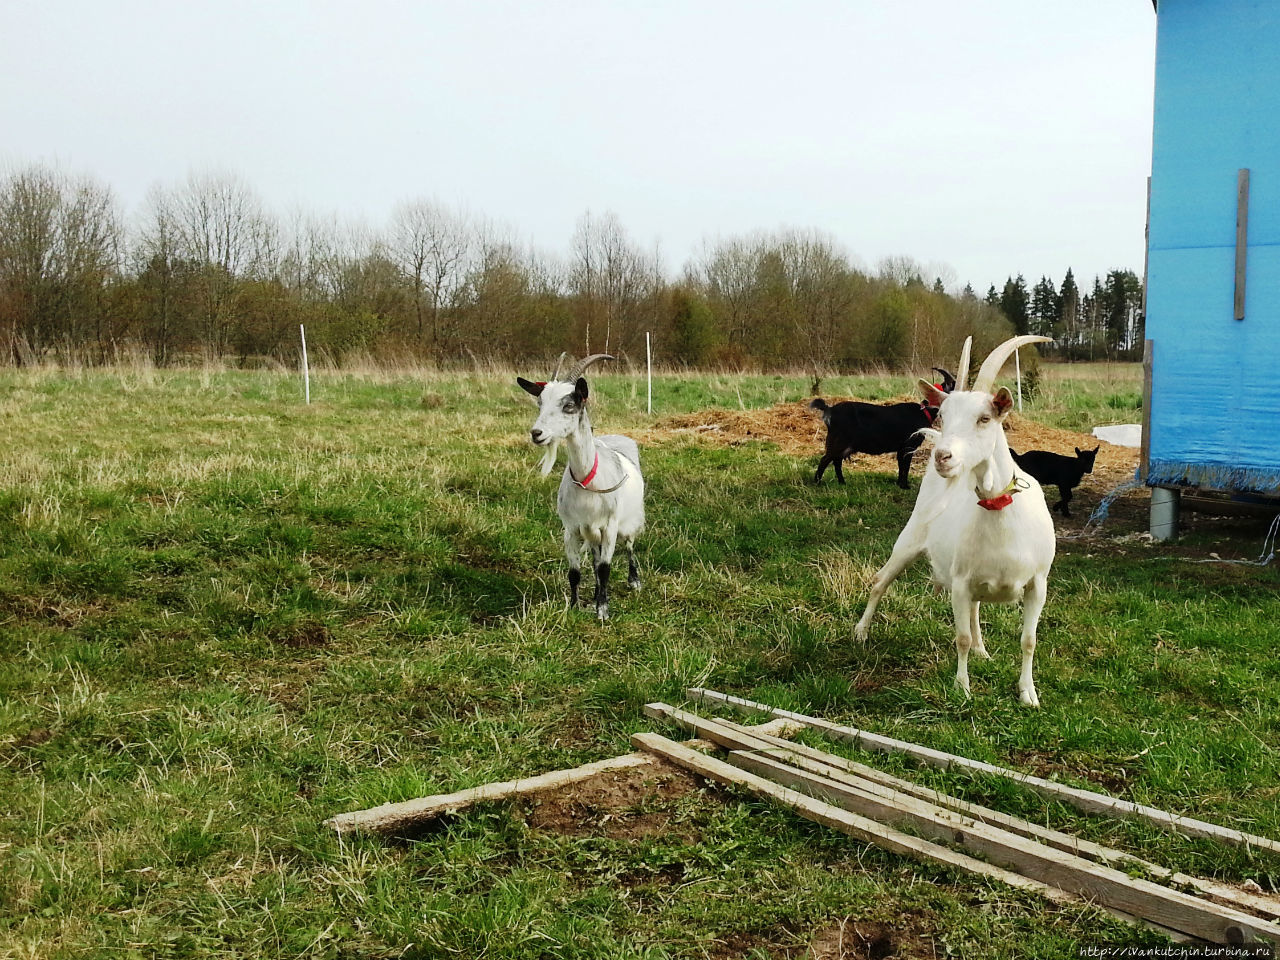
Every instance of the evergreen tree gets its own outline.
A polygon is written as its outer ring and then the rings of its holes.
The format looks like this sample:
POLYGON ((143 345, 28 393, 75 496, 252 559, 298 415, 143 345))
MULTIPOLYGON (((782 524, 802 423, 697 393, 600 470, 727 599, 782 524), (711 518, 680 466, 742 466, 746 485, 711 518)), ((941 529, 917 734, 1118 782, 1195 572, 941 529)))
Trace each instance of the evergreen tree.
POLYGON ((1047 276, 1043 276, 1033 289, 1030 313, 1030 332, 1039 335, 1053 337, 1059 322, 1060 310, 1057 292, 1053 283, 1047 276))
POLYGON ((1074 277, 1072 269, 1068 267, 1058 297, 1060 330, 1058 335, 1064 338, 1068 348, 1077 345, 1080 311, 1080 295, 1074 277))
POLYGON ((1028 333, 1029 327, 1029 296, 1025 279, 1020 273, 1016 279, 1011 278, 1007 280, 999 300, 999 305, 1001 310, 1012 324, 1016 333, 1020 335, 1028 333))

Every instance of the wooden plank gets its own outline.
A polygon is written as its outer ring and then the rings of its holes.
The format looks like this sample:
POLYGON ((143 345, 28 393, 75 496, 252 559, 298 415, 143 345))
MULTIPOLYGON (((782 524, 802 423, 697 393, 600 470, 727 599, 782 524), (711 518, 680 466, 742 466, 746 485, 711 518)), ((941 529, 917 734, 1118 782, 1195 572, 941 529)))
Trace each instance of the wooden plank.
POLYGON ((1033 879, 1214 943, 1242 943, 1256 938, 1280 945, 1280 928, 1226 906, 1220 906, 1082 858, 899 793, 883 796, 795 767, 776 758, 749 751, 731 751, 730 762, 760 776, 858 814, 897 827, 907 827, 934 841, 954 843, 967 851, 1033 879))
MULTIPOLYGON (((892 828, 797 791, 785 787, 717 759, 688 750, 675 742, 652 733, 641 733, 631 736, 633 746, 649 751, 700 775, 724 784, 742 787, 791 809, 802 817, 839 831, 874 846, 918 860, 965 871, 1002 882, 1012 887, 1037 893, 1056 903, 1076 903, 1076 897, 1058 888, 892 828)), ((1133 924, 1144 922, 1130 914, 1108 909, 1108 913, 1133 924)), ((1176 931, 1145 923, 1176 940, 1186 940, 1185 936, 1176 931)))
POLYGON ((1147 314, 1149 266, 1150 217, 1152 184, 1150 175, 1146 179, 1146 205, 1144 235, 1144 269, 1142 281, 1143 285, 1142 304, 1142 312, 1144 319, 1144 327, 1147 314))
POLYGON ((589 779, 609 771, 624 770, 653 765, 653 756, 645 751, 594 762, 575 768, 556 771, 528 778, 489 784, 452 793, 386 804, 369 809, 336 815, 323 823, 341 833, 356 831, 389 833, 444 814, 453 813, 477 803, 496 800, 504 800, 550 790, 589 779))
POLYGON ((1206 838, 1237 846, 1280 854, 1280 842, 1271 839, 1084 789, 1077 788, 980 761, 973 760, 893 738, 701 688, 692 688, 686 692, 691 700, 719 704, 745 712, 795 720, 838 740, 851 743, 863 749, 904 754, 924 763, 946 769, 1004 777, 1048 797, 1062 801, 1088 813, 1111 815, 1139 819, 1163 829, 1189 836, 1206 838))
POLYGON ((1150 449, 1154 350, 1154 341, 1147 338, 1144 342, 1143 373, 1142 413, 1140 445, 1139 480, 1146 482, 1150 467, 1150 449))
POLYGON ((728 721, 707 719, 662 703, 653 703, 643 708, 646 715, 668 719, 706 739, 730 750, 751 749, 784 759, 800 768, 852 786, 885 796, 901 794, 961 813, 983 823, 1042 842, 1066 852, 1104 863, 1140 867, 1150 875, 1170 883, 1187 886, 1241 909, 1251 910, 1271 919, 1280 918, 1280 900, 1253 894, 1222 883, 1178 872, 1127 853, 1023 820, 983 806, 963 800, 841 757, 761 733, 759 727, 743 727, 728 721))
POLYGON ((1234 319, 1239 320, 1245 319, 1247 254, 1247 231, 1250 179, 1250 169, 1241 167, 1238 171, 1237 186, 1237 214, 1235 255, 1234 319))
POLYGON ((889 788, 968 815, 978 820, 1039 841, 1070 853, 1104 863, 1139 867, 1150 875, 1171 884, 1189 887, 1241 909, 1250 910, 1269 919, 1280 919, 1280 899, 1262 894, 1255 894, 1228 884, 1176 871, 1129 853, 1030 822, 978 804, 969 802, 838 756, 758 733, 755 738, 775 748, 777 755, 794 754, 831 767, 833 779, 839 781, 851 774, 856 778, 884 788, 889 788))

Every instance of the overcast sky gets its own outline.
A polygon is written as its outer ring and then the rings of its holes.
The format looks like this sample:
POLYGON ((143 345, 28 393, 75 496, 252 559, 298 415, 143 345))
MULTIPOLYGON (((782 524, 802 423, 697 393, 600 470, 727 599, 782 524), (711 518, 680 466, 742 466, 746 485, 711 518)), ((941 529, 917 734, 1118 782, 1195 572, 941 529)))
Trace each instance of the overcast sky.
POLYGON ((0 37, 0 163, 9 168, 40 160, 112 185, 125 211, 137 214, 152 184, 177 185, 191 172, 234 171, 279 213, 295 208, 383 224, 398 201, 426 196, 501 221, 520 239, 562 253, 582 212, 614 212, 641 247, 659 245, 669 272, 717 237, 787 227, 825 230, 864 267, 894 254, 953 269, 952 281, 979 289, 1022 271, 1030 282, 1072 266, 1082 282, 1114 266, 1142 270, 1145 180, 1149 171, 1155 19, 1150 0, 637 0, 398 2, 5 0, 0 37))

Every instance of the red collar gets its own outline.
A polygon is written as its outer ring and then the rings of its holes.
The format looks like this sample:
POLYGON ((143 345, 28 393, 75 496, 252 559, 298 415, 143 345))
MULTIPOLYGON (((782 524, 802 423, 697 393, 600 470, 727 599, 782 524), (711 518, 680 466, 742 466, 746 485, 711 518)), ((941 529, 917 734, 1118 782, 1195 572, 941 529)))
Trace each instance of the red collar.
POLYGON ((581 487, 585 489, 597 473, 599 457, 597 451, 592 468, 583 480, 579 481, 573 476, 572 469, 569 467, 569 473, 572 481, 576 483, 581 487))
POLYGON ((1020 484, 1020 479, 1015 472, 1008 486, 999 494, 993 497, 976 500, 979 506, 990 511, 1000 511, 1012 503, 1014 495, 1030 487, 1024 480, 1020 484))
POLYGON ((920 406, 925 415, 930 425, 934 423, 936 416, 935 408, 932 407, 926 403, 921 402, 920 406))
POLYGON ((996 497, 985 499, 979 499, 977 502, 979 506, 991 511, 998 511, 1010 505, 1013 501, 1013 497, 1012 493, 1005 493, 996 497))

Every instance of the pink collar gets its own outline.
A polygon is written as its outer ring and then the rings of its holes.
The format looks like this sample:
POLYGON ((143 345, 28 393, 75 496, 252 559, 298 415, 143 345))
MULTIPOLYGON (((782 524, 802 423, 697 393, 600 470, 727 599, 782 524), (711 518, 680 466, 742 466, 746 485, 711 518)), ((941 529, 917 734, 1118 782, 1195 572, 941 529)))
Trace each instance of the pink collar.
POLYGON ((578 481, 574 476, 570 467, 569 472, 572 481, 576 483, 585 490, 588 483, 589 484, 596 474, 598 469, 599 456, 597 451, 592 468, 582 481, 578 481))

